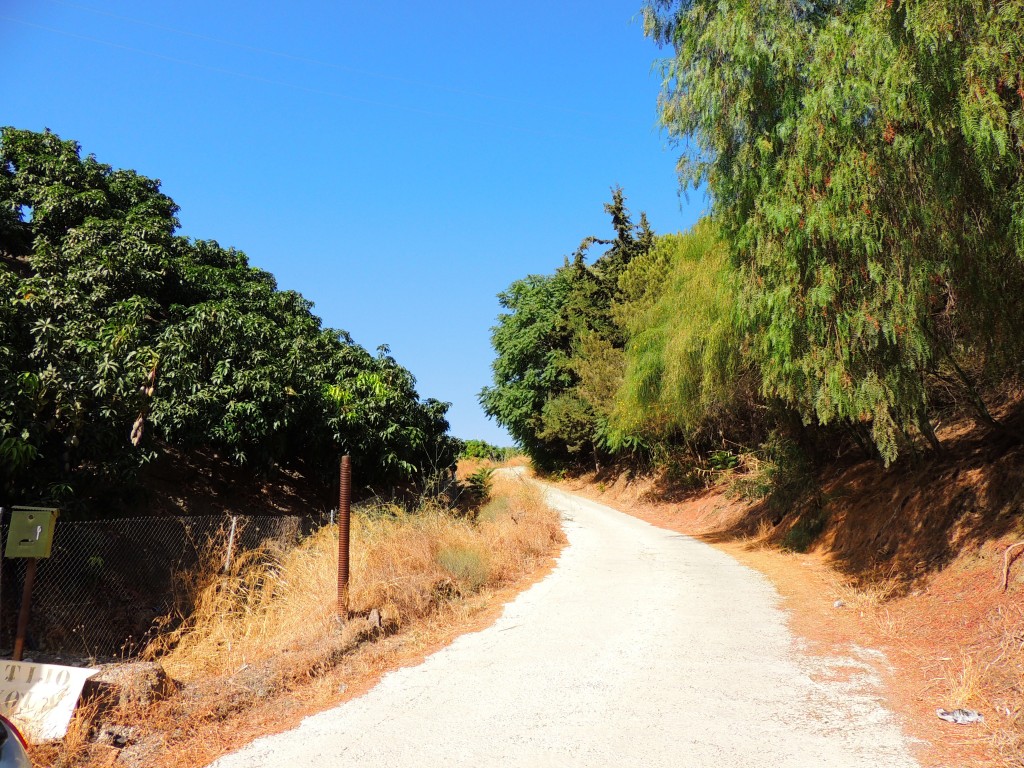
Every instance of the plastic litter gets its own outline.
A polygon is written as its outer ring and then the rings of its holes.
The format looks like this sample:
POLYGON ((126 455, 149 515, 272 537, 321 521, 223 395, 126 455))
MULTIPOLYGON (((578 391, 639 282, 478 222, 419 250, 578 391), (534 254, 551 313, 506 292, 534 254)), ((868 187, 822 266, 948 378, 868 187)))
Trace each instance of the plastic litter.
POLYGON ((939 718, 957 724, 969 724, 984 721, 984 717, 978 712, 973 710, 959 708, 952 710, 939 709, 935 711, 939 718))

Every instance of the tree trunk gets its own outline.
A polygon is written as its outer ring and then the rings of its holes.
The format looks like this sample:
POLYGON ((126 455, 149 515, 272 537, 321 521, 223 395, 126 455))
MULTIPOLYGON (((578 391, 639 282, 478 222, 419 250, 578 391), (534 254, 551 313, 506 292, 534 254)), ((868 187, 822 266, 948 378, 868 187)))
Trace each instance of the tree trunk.
POLYGON ((918 415, 918 427, 920 431, 929 443, 935 453, 941 455, 943 452, 943 447, 935 432, 934 428, 926 413, 923 412, 918 415))

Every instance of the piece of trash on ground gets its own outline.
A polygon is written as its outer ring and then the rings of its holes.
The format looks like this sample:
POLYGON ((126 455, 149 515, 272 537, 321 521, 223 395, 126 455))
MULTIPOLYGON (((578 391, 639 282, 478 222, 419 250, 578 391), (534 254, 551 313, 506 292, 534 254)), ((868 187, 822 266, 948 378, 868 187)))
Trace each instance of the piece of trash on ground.
POLYGON ((978 711, 959 708, 952 710, 939 709, 935 711, 939 718, 957 724, 969 724, 977 722, 983 722, 984 718, 978 711))

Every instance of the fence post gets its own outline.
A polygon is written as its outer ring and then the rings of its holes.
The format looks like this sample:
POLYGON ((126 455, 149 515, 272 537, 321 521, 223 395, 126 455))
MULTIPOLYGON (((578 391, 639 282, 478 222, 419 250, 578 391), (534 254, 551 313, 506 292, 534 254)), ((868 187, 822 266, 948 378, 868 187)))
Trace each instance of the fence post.
POLYGON ((36 574, 38 559, 33 557, 27 559, 22 600, 19 612, 13 655, 13 661, 21 661, 26 637, 31 608, 31 596, 36 574))
POLYGON ((222 572, 227 573, 230 569, 232 559, 236 530, 237 516, 232 515, 231 518, 231 524, 229 533, 229 537, 227 545, 225 560, 222 572))
POLYGON ((349 579, 350 515, 351 493, 351 463, 349 455, 343 455, 340 462, 339 487, 338 528, 339 551, 338 556, 338 599, 337 610, 339 618, 343 621, 348 620, 349 604, 349 579))

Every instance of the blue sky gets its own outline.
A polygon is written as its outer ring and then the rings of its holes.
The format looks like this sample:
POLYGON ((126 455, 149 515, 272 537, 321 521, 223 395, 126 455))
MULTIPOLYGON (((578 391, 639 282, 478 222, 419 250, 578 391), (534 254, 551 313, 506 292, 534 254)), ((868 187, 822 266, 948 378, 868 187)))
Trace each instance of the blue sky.
POLYGON ((387 342, 394 356, 417 376, 419 394, 453 402, 449 418, 454 434, 508 444, 508 436, 481 412, 475 395, 490 379, 489 330, 499 311, 496 294, 525 274, 552 272, 586 235, 609 236, 610 224, 602 209, 614 185, 622 185, 634 215, 645 209, 656 232, 671 232, 690 227, 705 207, 698 195, 680 199, 674 168, 677 153, 656 126, 659 49, 642 35, 638 0, 596 2, 290 3, 0 0, 0 64, 5 74, 0 124, 36 130, 47 127, 109 164, 157 178, 180 207, 181 233, 244 250, 253 264, 276 274, 281 288, 297 290, 313 301, 326 325, 346 329, 368 350, 387 342))

